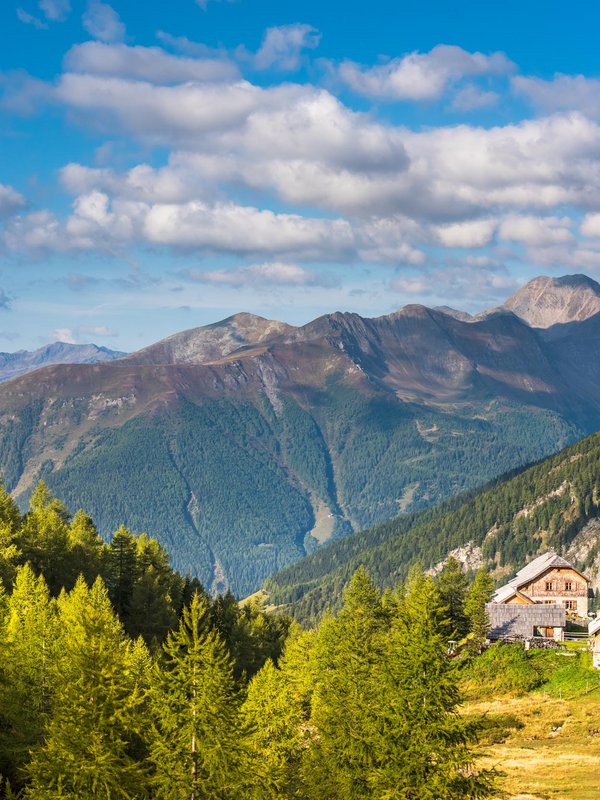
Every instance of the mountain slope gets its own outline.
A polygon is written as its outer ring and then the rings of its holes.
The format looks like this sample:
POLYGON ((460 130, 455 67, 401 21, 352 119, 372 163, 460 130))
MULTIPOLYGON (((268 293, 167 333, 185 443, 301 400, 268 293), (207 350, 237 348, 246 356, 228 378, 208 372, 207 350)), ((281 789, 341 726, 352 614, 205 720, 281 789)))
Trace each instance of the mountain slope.
POLYGON ((296 328, 242 313, 214 325, 183 332, 128 357, 105 364, 52 366, 0 385, 0 467, 9 488, 23 504, 40 476, 72 507, 88 507, 106 538, 123 521, 137 531, 146 529, 168 547, 179 570, 193 572, 212 588, 230 587, 240 595, 256 590, 269 574, 308 554, 320 544, 393 517, 396 513, 416 511, 553 452, 600 426, 600 366, 595 356, 600 342, 600 316, 536 330, 505 308, 468 321, 414 304, 385 317, 366 319, 351 313, 333 313, 296 328))
POLYGON ((553 325, 585 320, 600 312, 600 284, 584 275, 568 275, 557 278, 541 276, 529 282, 505 302, 504 306, 532 326, 540 328, 547 328, 553 325))
POLYGON ((71 344, 63 342, 56 342, 32 351, 23 350, 12 353, 0 353, 0 381, 5 381, 45 366, 56 364, 67 364, 74 363, 78 364, 99 363, 110 361, 122 357, 124 353, 93 344, 71 344))
POLYGON ((544 461, 472 494, 449 500, 437 507, 415 514, 402 516, 334 543, 269 578, 265 586, 272 602, 285 606, 301 620, 313 619, 339 603, 342 588, 357 567, 363 563, 382 588, 392 586, 405 576, 411 565, 418 562, 425 568, 434 567, 451 553, 471 566, 487 565, 498 580, 506 578, 525 562, 542 551, 551 548, 566 555, 589 574, 597 586, 600 579, 600 432, 544 461))

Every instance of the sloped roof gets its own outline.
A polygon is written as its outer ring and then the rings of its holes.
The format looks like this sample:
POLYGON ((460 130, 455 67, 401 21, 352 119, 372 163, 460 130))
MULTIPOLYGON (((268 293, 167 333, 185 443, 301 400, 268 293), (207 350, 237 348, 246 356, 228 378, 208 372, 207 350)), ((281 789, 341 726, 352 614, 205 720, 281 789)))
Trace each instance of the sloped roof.
POLYGON ((593 635, 600 631, 600 616, 591 621, 588 626, 588 635, 593 635))
POLYGON ((536 604, 532 605, 503 605, 493 602, 485 605, 490 625, 489 639, 498 639, 513 636, 528 638, 534 635, 536 627, 564 628, 566 624, 566 612, 563 607, 555 604, 549 605, 536 604))
POLYGON ((574 569, 580 575, 587 580, 585 576, 570 563, 552 551, 549 551, 535 559, 520 570, 508 583, 496 590, 493 597, 495 602, 503 603, 508 599, 522 586, 536 579, 550 569, 558 567, 574 569))

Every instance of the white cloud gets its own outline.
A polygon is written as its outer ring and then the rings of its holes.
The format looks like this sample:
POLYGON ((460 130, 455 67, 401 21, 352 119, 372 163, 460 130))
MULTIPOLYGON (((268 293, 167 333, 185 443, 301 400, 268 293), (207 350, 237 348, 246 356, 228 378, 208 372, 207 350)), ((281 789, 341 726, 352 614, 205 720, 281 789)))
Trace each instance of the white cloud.
POLYGON ((0 217, 7 216, 12 214, 25 205, 25 198, 10 185, 0 184, 0 217))
POLYGON ((600 80, 579 75, 556 74, 552 80, 545 80, 540 78, 521 76, 515 76, 512 81, 513 90, 518 94, 523 96, 537 108, 547 112, 570 110, 578 110, 593 118, 600 118, 600 80))
POLYGON ((48 20, 55 21, 64 21, 68 16, 71 10, 70 0, 39 0, 38 5, 40 9, 48 20))
POLYGON ((486 246, 492 240, 496 226, 496 221, 492 219, 477 220, 457 223, 441 226, 434 228, 434 235, 443 246, 453 248, 478 248, 486 246))
POLYGON ((527 245, 541 247, 556 244, 571 242, 574 238, 571 231, 572 221, 569 217, 547 217, 525 216, 512 215, 503 220, 499 227, 498 234, 500 239, 517 242, 527 245))
POLYGON ((122 40, 125 36, 125 27, 116 11, 109 5, 98 0, 90 0, 88 7, 82 18, 82 23, 85 29, 96 39, 106 42, 117 42, 122 40))
POLYGON ((471 111, 484 108, 488 108, 497 104, 500 98, 496 92, 483 90, 473 84, 468 84, 456 92, 452 100, 451 109, 455 111, 471 111))
POLYGON ((157 204, 151 207, 145 217, 143 227, 144 237, 151 243, 187 248, 241 254, 273 254, 299 256, 306 260, 321 259, 325 253, 331 259, 343 260, 352 256, 354 251, 353 235, 349 223, 343 220, 325 220, 306 217, 294 214, 277 214, 271 211, 225 203, 210 205, 195 201, 182 204, 157 204))
POLYGON ((292 263, 272 262, 254 264, 234 269, 208 270, 189 269, 182 272, 183 276, 195 282, 234 287, 294 286, 316 286, 331 285, 331 281, 326 280, 323 276, 292 263))
POLYGON ((351 61, 344 61, 337 69, 337 75, 344 83, 357 93, 373 99, 388 100, 406 100, 421 101, 438 99, 450 83, 464 77, 494 74, 502 74, 512 71, 514 64, 502 53, 497 52, 487 55, 478 52, 472 53, 456 46, 438 45, 427 53, 414 52, 407 55, 373 67, 365 67, 351 61))
POLYGON ((580 229, 581 232, 584 236, 592 238, 600 238, 600 213, 592 213, 585 216, 581 224, 580 229))
POLYGON ((505 300, 507 295, 518 288, 518 284, 504 265, 491 263, 487 261, 485 265, 467 262, 463 264, 434 267, 415 273, 400 274, 390 281, 390 289, 409 297, 419 298, 423 301, 443 305, 459 301, 460 309, 464 308, 464 303, 471 307, 476 304, 480 307, 487 305, 495 305, 505 300))
POLYGON ((29 24, 39 30, 43 30, 48 28, 48 25, 42 20, 26 11, 22 8, 18 7, 16 11, 17 18, 24 24, 29 24))
POLYGON ((129 46, 120 43, 114 44, 92 41, 73 46, 66 55, 64 62, 67 71, 136 79, 162 85, 181 83, 188 81, 197 82, 218 81, 235 79, 239 73, 237 66, 232 62, 224 59, 208 58, 193 58, 170 55, 158 47, 129 46))
POLYGON ((69 328, 57 328, 52 331, 49 338, 53 341, 57 341, 62 342, 68 344, 77 344, 78 340, 77 336, 73 330, 69 328))
POLYGON ((212 130, 222 130, 242 123, 245 117, 255 109, 261 90, 244 81, 227 84, 181 84, 171 87, 155 85, 151 83, 112 77, 72 73, 63 75, 55 91, 56 98, 68 106, 89 114, 90 119, 108 128, 117 124, 123 129, 150 141, 172 145, 180 139, 193 141, 200 134, 212 130))
POLYGON ((307 49, 315 49, 319 44, 321 37, 320 32, 312 26, 300 23, 268 28, 265 34, 260 48, 254 57, 253 64, 259 70, 274 68, 284 71, 292 71, 300 68, 303 51, 307 49))

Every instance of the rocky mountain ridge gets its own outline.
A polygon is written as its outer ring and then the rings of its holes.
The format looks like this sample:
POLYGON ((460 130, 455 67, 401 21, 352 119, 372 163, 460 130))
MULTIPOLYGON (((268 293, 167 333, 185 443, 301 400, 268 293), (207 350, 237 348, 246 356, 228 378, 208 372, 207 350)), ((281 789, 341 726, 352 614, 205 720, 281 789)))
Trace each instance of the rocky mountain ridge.
POLYGON ((89 508, 107 538, 120 522, 156 535, 172 553, 177 569, 193 572, 214 589, 230 588, 243 595, 257 588, 267 575, 330 541, 403 512, 416 511, 553 452, 600 426, 600 314, 543 328, 532 327, 506 308, 466 321, 443 311, 413 304, 374 320, 336 311, 297 328, 245 314, 176 335, 111 363, 49 366, 0 385, 0 467, 10 490, 24 504, 35 482, 42 476, 69 506, 89 508))

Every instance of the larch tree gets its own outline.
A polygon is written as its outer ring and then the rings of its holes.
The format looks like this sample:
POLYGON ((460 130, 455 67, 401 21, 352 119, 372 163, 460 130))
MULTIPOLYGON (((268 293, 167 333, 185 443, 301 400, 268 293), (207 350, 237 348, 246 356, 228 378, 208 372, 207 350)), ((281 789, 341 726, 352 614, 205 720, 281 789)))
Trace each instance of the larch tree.
POLYGON ((377 764, 369 772, 370 797, 388 800, 460 800, 489 797, 494 793, 491 773, 474 770, 474 753, 477 725, 462 718, 458 712, 460 698, 454 664, 447 654, 446 636, 446 608, 432 578, 413 572, 409 581, 404 598, 400 601, 384 651, 377 667, 376 696, 373 701, 377 720, 373 745, 377 754, 377 764))
POLYGON ((381 655, 388 624, 387 616, 382 607, 380 594, 362 566, 354 575, 344 593, 344 605, 337 619, 329 618, 323 621, 318 632, 316 646, 316 684, 312 701, 311 724, 314 728, 313 740, 306 752, 303 773, 307 797, 317 800, 354 800, 371 798, 368 777, 373 764, 377 762, 377 753, 373 746, 373 727, 378 724, 374 716, 375 670, 381 655))
POLYGON ((90 590, 81 578, 68 596, 64 592, 59 599, 60 657, 56 662, 55 691, 52 715, 46 729, 44 746, 36 752, 28 768, 30 780, 25 796, 34 800, 97 798, 102 800, 138 800, 146 796, 146 773, 140 760, 142 724, 139 711, 144 697, 131 675, 131 645, 112 609, 107 590, 99 577, 90 590))
POLYGON ((243 708, 251 733, 249 740, 251 751, 251 771, 259 778, 250 797, 256 800, 281 800, 298 796, 299 784, 299 769, 306 739, 305 722, 301 700, 287 680, 285 675, 269 659, 251 681, 243 708))
POLYGON ((12 594, 8 599, 0 636, 0 768, 0 772, 17 787, 23 782, 21 771, 31 752, 41 744, 44 727, 51 710, 51 702, 54 689, 53 667, 57 649, 57 625, 55 601, 51 600, 48 588, 43 577, 36 577, 30 565, 18 568, 12 594))
POLYGON ((211 626, 207 600, 195 594, 189 607, 185 608, 177 630, 170 633, 163 647, 164 655, 152 693, 153 732, 150 757, 154 767, 153 783, 157 800, 237 800, 245 795, 242 788, 248 778, 248 757, 245 730, 241 710, 241 699, 234 679, 232 660, 220 636, 211 626))

